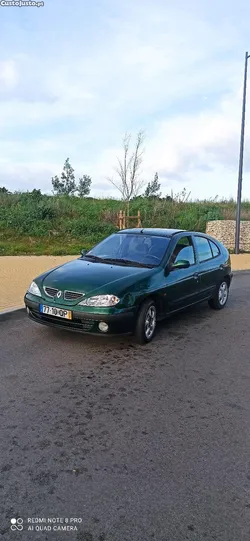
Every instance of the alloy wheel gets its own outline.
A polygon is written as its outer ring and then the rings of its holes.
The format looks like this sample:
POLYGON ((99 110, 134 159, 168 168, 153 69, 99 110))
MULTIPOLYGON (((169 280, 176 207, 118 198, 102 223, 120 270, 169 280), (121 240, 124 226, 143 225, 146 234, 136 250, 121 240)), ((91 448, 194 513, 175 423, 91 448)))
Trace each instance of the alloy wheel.
POLYGON ((156 324, 156 311, 155 306, 150 306, 148 310, 147 311, 145 319, 145 335, 148 341, 151 338, 155 330, 156 324))
POLYGON ((219 288, 218 295, 219 304, 222 306, 224 306, 227 301, 228 295, 228 286, 226 282, 222 282, 219 288))

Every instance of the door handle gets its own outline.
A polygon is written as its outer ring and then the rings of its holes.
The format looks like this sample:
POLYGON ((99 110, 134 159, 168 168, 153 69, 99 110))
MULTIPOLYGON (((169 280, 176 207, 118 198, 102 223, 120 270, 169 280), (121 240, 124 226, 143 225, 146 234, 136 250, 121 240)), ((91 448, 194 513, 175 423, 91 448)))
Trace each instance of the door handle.
POLYGON ((195 280, 198 280, 199 278, 199 274, 198 273, 194 273, 193 277, 194 277, 195 280))

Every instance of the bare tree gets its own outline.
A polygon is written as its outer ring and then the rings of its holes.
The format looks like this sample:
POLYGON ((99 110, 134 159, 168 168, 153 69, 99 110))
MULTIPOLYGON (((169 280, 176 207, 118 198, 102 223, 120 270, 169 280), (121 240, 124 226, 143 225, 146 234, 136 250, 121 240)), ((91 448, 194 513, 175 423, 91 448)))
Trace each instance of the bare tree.
POLYGON ((122 145, 123 149, 123 159, 117 158, 118 164, 115 170, 119 179, 115 180, 109 176, 108 179, 120 192, 122 196, 122 200, 127 204, 127 216, 129 213, 129 203, 132 198, 138 195, 139 191, 144 186, 144 181, 140 179, 141 170, 141 166, 143 159, 144 150, 142 147, 144 140, 144 131, 139 131, 137 135, 134 150, 130 151, 131 141, 131 134, 125 134, 122 145))

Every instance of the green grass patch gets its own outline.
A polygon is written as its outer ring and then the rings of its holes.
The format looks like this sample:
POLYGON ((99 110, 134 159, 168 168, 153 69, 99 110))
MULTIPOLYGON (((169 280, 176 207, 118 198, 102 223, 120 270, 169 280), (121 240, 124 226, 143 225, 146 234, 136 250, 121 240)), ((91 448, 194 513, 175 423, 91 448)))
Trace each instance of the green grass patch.
POLYGON ((66 239, 62 238, 52 239, 47 239, 36 237, 24 237, 8 236, 8 239, 3 241, 0 236, 0 256, 27 255, 80 255, 81 249, 89 249, 93 246, 93 242, 91 238, 86 238, 83 243, 77 239, 66 239))
MULTIPOLYGON (((113 232, 117 230, 117 214, 120 209, 125 210, 125 205, 120 201, 109 199, 80 198, 73 196, 52 196, 27 193, 18 193, 14 194, 0 194, 0 255, 65 255, 69 254, 76 255, 84 248, 88 249, 113 232)), ((193 202, 176 200, 172 201, 139 197, 130 202, 130 215, 136 215, 139 209, 141 213, 142 227, 149 227, 176 228, 206 232, 206 221, 228 219, 235 220, 236 206, 235 201, 197 201, 193 202)), ((250 220, 250 203, 245 201, 242 205, 242 220, 250 220)), ((136 220, 129 221, 129 227, 136 227, 136 220)))

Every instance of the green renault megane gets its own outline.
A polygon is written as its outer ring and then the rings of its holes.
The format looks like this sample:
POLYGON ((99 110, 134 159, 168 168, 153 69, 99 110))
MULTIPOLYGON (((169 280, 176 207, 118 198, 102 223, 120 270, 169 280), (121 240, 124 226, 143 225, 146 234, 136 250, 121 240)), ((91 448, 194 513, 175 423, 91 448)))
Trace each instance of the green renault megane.
POLYGON ((82 251, 81 257, 46 272, 34 279, 25 295, 24 300, 29 317, 34 321, 45 325, 87 333, 96 333, 100 335, 132 332, 139 343, 143 344, 151 341, 155 333, 157 321, 187 307, 206 300, 213 309, 223 309, 227 302, 232 276, 230 256, 228 250, 214 238, 202 233, 168 229, 136 229, 122 230, 111 235, 89 251, 82 251))

